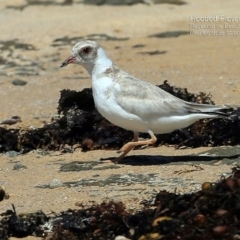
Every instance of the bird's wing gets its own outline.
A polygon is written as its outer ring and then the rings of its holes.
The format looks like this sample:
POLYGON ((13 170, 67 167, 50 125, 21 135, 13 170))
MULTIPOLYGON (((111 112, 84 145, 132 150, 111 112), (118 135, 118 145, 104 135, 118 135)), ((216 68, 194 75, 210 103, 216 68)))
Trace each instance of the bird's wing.
POLYGON ((126 74, 120 78, 116 79, 114 91, 116 96, 116 100, 119 106, 126 111, 133 114, 141 117, 148 116, 160 116, 182 115, 188 112, 188 108, 187 104, 183 101, 177 98, 165 91, 149 83, 132 77, 126 74))
MULTIPOLYGON (((189 113, 214 113, 214 112, 225 108, 213 105, 201 104, 190 103, 182 100, 176 97, 156 86, 144 81, 140 80, 122 72, 121 76, 118 76, 115 80, 115 86, 114 91, 116 96, 116 100, 119 106, 123 109, 128 112, 136 115, 140 117, 149 116, 149 117, 154 116, 159 117, 164 116, 179 115, 183 115, 189 113)), ((218 112, 216 112, 217 116, 218 112)))

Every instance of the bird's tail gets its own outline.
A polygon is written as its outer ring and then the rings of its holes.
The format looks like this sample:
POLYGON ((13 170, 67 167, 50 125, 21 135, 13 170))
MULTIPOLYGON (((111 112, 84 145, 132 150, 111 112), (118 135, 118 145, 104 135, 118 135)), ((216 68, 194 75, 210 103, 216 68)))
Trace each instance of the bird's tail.
POLYGON ((227 113, 230 108, 230 107, 224 105, 222 106, 211 105, 205 104, 199 104, 186 102, 187 104, 187 108, 190 114, 191 113, 203 113, 212 115, 216 115, 216 117, 226 117, 230 115, 227 113))

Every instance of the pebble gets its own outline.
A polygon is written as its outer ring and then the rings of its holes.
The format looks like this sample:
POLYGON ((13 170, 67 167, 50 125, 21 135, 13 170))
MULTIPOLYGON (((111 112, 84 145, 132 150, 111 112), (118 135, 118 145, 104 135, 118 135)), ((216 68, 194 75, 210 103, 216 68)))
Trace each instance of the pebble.
POLYGON ((27 167, 20 162, 18 162, 13 166, 13 170, 27 169, 27 167))
POLYGON ((5 153, 8 155, 6 156, 13 158, 17 156, 18 154, 18 152, 14 151, 9 151, 5 153))
POLYGON ((61 187, 63 185, 61 181, 58 179, 53 179, 49 185, 49 187, 53 189, 56 188, 61 187))
POLYGON ((17 79, 16 79, 12 81, 12 84, 18 86, 23 86, 27 84, 27 82, 23 80, 17 79))
POLYGON ((37 152, 37 154, 44 156, 46 156, 50 154, 50 153, 51 152, 40 149, 38 149, 37 152))

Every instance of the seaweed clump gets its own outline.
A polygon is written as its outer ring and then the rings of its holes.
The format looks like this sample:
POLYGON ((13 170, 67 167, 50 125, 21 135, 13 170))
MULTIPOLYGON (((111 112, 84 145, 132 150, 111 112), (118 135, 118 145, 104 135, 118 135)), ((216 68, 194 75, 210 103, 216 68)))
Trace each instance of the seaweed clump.
MULTIPOLYGON (((129 142, 133 137, 133 133, 124 129, 118 127, 109 122, 100 115, 95 108, 92 93, 92 89, 86 88, 79 92, 68 90, 62 90, 59 102, 58 110, 59 116, 52 119, 51 123, 46 123, 43 127, 39 128, 23 129, 8 129, 0 127, 0 152, 4 152, 12 150, 25 153, 35 149, 51 150, 74 151, 75 147, 80 147, 84 151, 95 149, 117 149, 121 148, 123 144, 129 142)), ((238 133, 240 129, 240 108, 236 109, 231 108, 228 113, 231 117, 227 118, 209 119, 199 121, 183 130, 177 130, 171 133, 159 135, 158 140, 154 146, 165 145, 173 145, 177 148, 184 147, 216 146, 229 145, 235 145, 240 143, 240 136, 238 133)), ((201 92, 198 94, 189 93, 186 88, 178 88, 169 85, 167 81, 158 87, 184 100, 197 103, 214 104, 210 94, 201 92)), ((148 138, 148 134, 142 134, 141 137, 148 138)))
POLYGON ((240 167, 232 167, 232 174, 227 177, 221 177, 219 181, 214 183, 206 182, 202 184, 202 189, 194 193, 182 195, 165 191, 161 191, 151 200, 147 199, 141 202, 141 209, 136 211, 127 210, 125 206, 122 202, 118 202, 110 201, 99 204, 93 203, 89 206, 81 206, 81 209, 70 209, 59 214, 55 213, 51 216, 47 216, 42 212, 20 215, 15 211, 9 210, 1 214, 2 218, 0 221, 0 238, 6 240, 9 236, 22 237, 32 235, 42 237, 49 240, 64 240, 68 239, 75 240, 105 240, 122 239, 118 237, 124 235, 125 239, 138 240, 148 240, 161 239, 165 240, 176 239, 238 239, 240 235, 239 225, 240 221, 240 167))

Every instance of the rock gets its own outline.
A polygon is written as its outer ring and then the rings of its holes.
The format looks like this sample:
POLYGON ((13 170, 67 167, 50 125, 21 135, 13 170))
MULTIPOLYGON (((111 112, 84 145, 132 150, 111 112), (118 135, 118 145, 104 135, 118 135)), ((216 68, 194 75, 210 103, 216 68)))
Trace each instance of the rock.
POLYGON ((187 3, 181 0, 152 0, 153 3, 158 4, 168 4, 183 5, 187 3))
POLYGON ((16 79, 12 81, 12 84, 18 86, 23 86, 27 84, 27 82, 23 80, 19 79, 16 79))
POLYGON ((21 163, 19 162, 18 162, 14 165, 13 170, 27 169, 27 167, 21 163))
POLYGON ((11 158, 13 158, 17 156, 18 154, 18 152, 14 151, 9 151, 5 153, 7 154, 6 155, 11 158))
POLYGON ((149 3, 148 1, 142 0, 84 0, 84 4, 97 5, 104 5, 102 4, 111 5, 131 5, 139 3, 149 3))
POLYGON ((156 55, 163 54, 167 53, 167 51, 163 51, 155 50, 156 51, 151 51, 139 52, 140 54, 147 55, 145 54, 152 55, 156 55))
POLYGON ((84 0, 84 4, 96 5, 100 5, 104 4, 104 0, 84 0))
POLYGON ((38 149, 37 152, 37 154, 44 156, 46 156, 50 154, 50 152, 42 149, 38 149))
POLYGON ((83 171, 90 170, 94 167, 92 166, 97 164, 96 162, 94 163, 86 163, 75 161, 74 162, 66 163, 68 164, 63 164, 60 169, 61 172, 79 171, 83 171))
POLYGON ((84 0, 84 4, 97 5, 104 5, 102 4, 111 5, 131 5, 141 3, 150 5, 148 4, 169 4, 182 5, 187 3, 181 0, 84 0))
MULTIPOLYGON (((120 38, 115 36, 111 36, 104 33, 99 33, 97 34, 91 34, 84 36, 75 36, 70 38, 67 36, 63 36, 65 37, 58 38, 54 40, 52 46, 56 47, 58 46, 71 45, 76 43, 74 42, 81 40, 85 39, 85 40, 102 41, 125 41, 130 39, 128 37, 124 37, 120 38)), ((99 0, 98 2, 102 2, 103 1, 99 0)), ((99 5, 101 4, 96 4, 99 5)), ((89 2, 91 2, 90 0, 89 2)))
POLYGON ((5 125, 11 125, 15 124, 19 122, 22 122, 20 117, 18 116, 12 116, 11 118, 5 119, 4 120, 0 122, 0 124, 5 125))
POLYGON ((131 47, 134 48, 141 48, 147 46, 143 44, 137 44, 131 47))
POLYGON ((93 167, 93 170, 101 170, 112 169, 116 169, 121 168, 121 166, 114 164, 106 164, 102 165, 98 165, 93 167))
POLYGON ((155 34, 148 36, 148 37, 152 38, 150 37, 163 38, 167 38, 178 37, 182 35, 189 35, 189 31, 186 31, 181 30, 177 31, 169 31, 155 34))
POLYGON ((61 187, 63 185, 61 181, 58 179, 53 179, 49 185, 49 187, 53 189, 56 188, 61 187))

